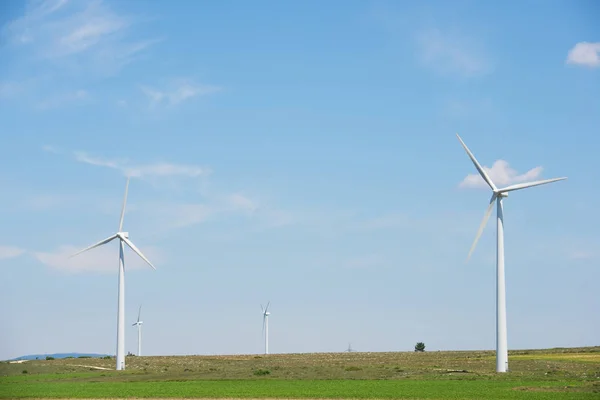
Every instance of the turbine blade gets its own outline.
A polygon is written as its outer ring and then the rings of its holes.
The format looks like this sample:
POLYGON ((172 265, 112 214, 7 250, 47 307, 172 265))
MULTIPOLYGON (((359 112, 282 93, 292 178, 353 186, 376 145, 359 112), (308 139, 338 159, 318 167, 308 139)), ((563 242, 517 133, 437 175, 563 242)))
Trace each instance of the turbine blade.
POLYGON ((479 239, 482 234, 488 220, 491 214, 494 203, 497 197, 498 196, 494 193, 491 198, 489 204, 489 205, 485 213, 482 221, 480 225, 474 241, 467 257, 467 262, 468 262, 477 244, 479 239))
POLYGON ((265 308, 265 312, 264 310, 265 314, 268 310, 270 303, 270 301, 269 301, 266 306, 265 308))
POLYGON ((263 314, 265 310, 264 309, 261 303, 260 307, 261 305, 261 311, 263 314))
POLYGON ((140 304, 138 315, 137 322, 138 322, 140 321, 141 309, 142 306, 140 304))
POLYGON ((263 314, 263 320, 262 331, 261 335, 265 336, 264 335, 265 329, 266 319, 266 315, 263 314))
POLYGON ((121 240, 122 240, 141 258, 150 266, 155 270, 157 269, 153 266, 153 265, 141 252, 129 239, 123 236, 119 236, 121 240))
POLYGON ((499 193, 503 193, 518 190, 550 183, 567 179, 567 177, 563 177, 559 178, 555 178, 544 180, 530 182, 526 183, 522 183, 509 186, 498 190, 499 193))
POLYGON ((126 203, 127 199, 129 182, 130 178, 128 177, 127 179, 124 197, 121 214, 120 219, 119 228, 118 232, 121 232, 123 227, 124 216, 126 203))
POLYGON ((107 243, 111 241, 117 237, 117 235, 115 234, 95 244, 90 246, 71 255, 71 256, 68 257, 71 258, 86 251, 90 250, 94 248, 102 245, 107 243))
POLYGON ((471 152, 463 141, 457 133, 456 135, 460 142, 462 146, 465 150, 478 171, 484 180, 490 187, 493 191, 496 191, 497 189, 491 179, 484 170, 471 152))

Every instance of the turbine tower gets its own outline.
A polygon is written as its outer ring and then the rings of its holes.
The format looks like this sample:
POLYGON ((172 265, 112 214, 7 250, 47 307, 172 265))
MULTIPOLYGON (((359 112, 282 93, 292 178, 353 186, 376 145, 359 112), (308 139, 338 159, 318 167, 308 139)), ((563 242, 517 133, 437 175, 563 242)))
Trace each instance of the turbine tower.
POLYGON ((469 260, 492 212, 492 207, 496 202, 497 219, 496 292, 496 372, 507 372, 508 366, 507 332, 506 319, 506 299, 505 276, 504 249, 504 236, 503 199, 507 197, 509 192, 550 183, 566 179, 566 177, 556 178, 512 185, 498 189, 463 141, 457 133, 458 139, 483 179, 493 191, 489 204, 467 258, 469 260))
POLYGON ((140 320, 141 310, 141 304, 139 309, 138 316, 138 317, 136 322, 131 325, 133 326, 137 326, 138 328, 138 356, 141 356, 141 334, 143 321, 140 320))
POLYGON ((263 318, 263 332, 265 339, 265 354, 269 354, 268 349, 268 317, 270 314, 270 312, 268 312, 269 304, 270 306, 270 301, 269 301, 264 309, 261 303, 261 307, 263 318))
POLYGON ((70 258, 99 246, 106 244, 117 238, 119 239, 119 267, 118 290, 117 336, 116 370, 125 370, 125 342, 124 338, 125 334, 124 289, 124 271, 125 267, 124 260, 124 243, 129 247, 151 267, 156 270, 152 264, 128 238, 128 232, 123 232, 122 230, 129 183, 129 177, 126 184, 125 192, 120 219, 119 228, 117 232, 111 236, 70 256, 70 258))

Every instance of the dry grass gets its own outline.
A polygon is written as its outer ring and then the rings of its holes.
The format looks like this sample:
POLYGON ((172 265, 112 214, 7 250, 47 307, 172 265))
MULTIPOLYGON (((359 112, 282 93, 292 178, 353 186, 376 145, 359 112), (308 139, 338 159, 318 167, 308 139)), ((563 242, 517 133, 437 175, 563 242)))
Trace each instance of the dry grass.
POLYGON ((429 391, 431 396, 422 398, 444 398, 449 387, 464 398, 492 398, 496 394, 502 398, 509 392, 520 398, 586 398, 600 394, 600 347, 510 351, 509 356, 510 373, 506 374, 495 374, 495 355, 493 351, 342 353, 292 354, 217 356, 186 356, 126 357, 127 371, 114 371, 114 359, 85 359, 37 360, 19 364, 0 363, 0 393, 3 386, 14 393, 14 397, 32 398, 42 396, 68 398, 77 396, 103 398, 115 393, 130 398, 134 396, 172 398, 176 397, 219 398, 319 397, 324 398, 395 398, 398 388, 407 391, 403 398, 420 397, 423 391, 429 391))
MULTIPOLYGON (((84 359, 38 360, 20 364, 0 363, 0 376, 21 375, 24 369, 30 374, 59 374, 85 372, 95 369, 108 369, 105 371, 95 371, 94 378, 104 378, 134 380, 143 380, 151 378, 196 379, 254 379, 261 376, 256 371, 268 371, 269 378, 298 379, 371 379, 426 378, 458 375, 495 376, 495 353, 491 351, 457 351, 453 352, 404 352, 288 354, 217 356, 180 356, 126 357, 126 373, 114 374, 114 359, 84 359)), ((520 350, 509 353, 510 376, 516 378, 553 375, 578 379, 584 376, 600 374, 600 347, 540 350, 520 350)))

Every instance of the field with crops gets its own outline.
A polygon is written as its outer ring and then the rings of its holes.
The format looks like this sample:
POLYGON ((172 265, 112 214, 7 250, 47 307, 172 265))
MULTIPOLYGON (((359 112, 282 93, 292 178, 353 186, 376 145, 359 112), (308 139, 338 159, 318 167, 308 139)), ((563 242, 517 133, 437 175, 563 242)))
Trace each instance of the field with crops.
POLYGON ((0 362, 0 398, 200 398, 341 399, 345 398, 390 399, 600 399, 600 347, 511 351, 509 355, 510 373, 496 375, 494 351, 435 352, 343 353, 219 356, 203 356, 127 357, 127 371, 114 371, 114 359, 79 358, 56 360, 36 360, 19 363, 0 362))

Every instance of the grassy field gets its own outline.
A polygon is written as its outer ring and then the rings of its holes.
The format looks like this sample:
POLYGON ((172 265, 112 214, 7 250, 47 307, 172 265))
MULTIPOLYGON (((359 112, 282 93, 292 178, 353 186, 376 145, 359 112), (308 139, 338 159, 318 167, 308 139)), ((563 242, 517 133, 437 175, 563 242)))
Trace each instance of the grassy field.
POLYGON ((129 397, 150 398, 263 398, 280 399, 285 398, 340 399, 345 398, 392 399, 600 399, 600 347, 585 348, 515 351, 509 352, 510 372, 506 374, 496 374, 494 352, 429 352, 292 354, 260 356, 207 356, 127 357, 127 371, 114 372, 114 359, 69 359, 45 361, 37 360, 18 364, 0 363, 0 398, 125 398, 129 397))

